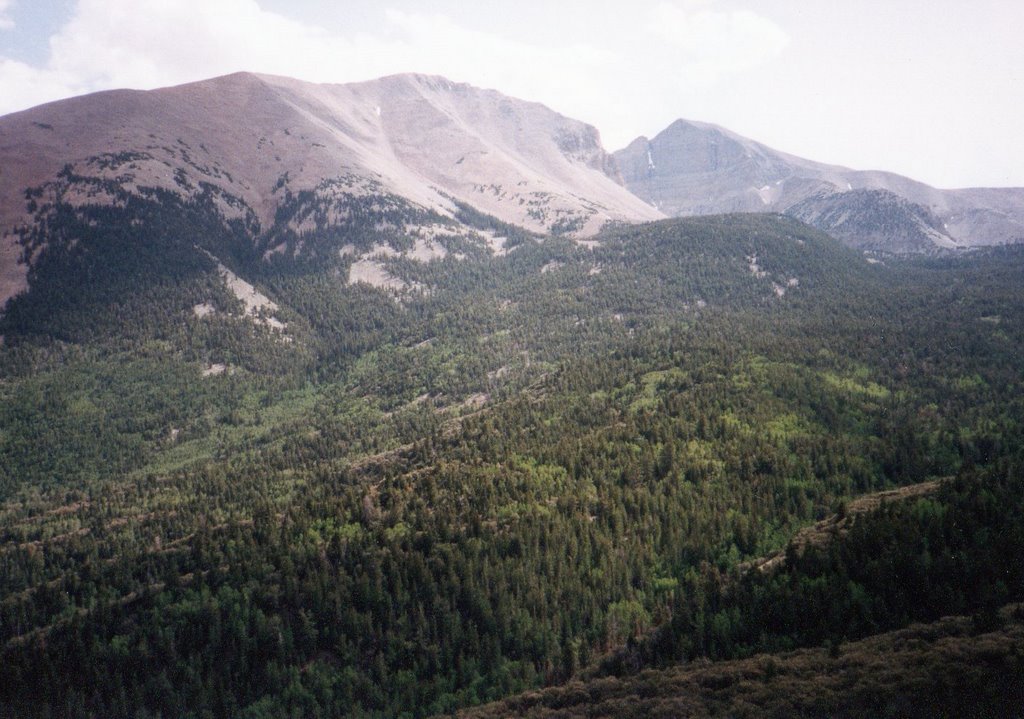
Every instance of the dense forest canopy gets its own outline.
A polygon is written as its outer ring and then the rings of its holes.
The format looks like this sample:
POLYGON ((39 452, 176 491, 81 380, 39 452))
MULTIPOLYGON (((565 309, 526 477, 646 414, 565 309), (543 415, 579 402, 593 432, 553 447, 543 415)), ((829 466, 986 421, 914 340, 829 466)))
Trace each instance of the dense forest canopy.
POLYGON ((265 232, 250 218, 224 223, 213 197, 187 202, 156 193, 111 207, 39 207, 41 222, 22 241, 36 254, 31 291, 9 302, 0 327, 0 714, 15 716, 429 716, 565 680, 583 671, 619 674, 698 657, 725 658, 845 641, 957 612, 992 622, 1000 605, 1024 599, 1020 476, 1024 414, 1024 249, 1009 247, 939 258, 869 260, 794 220, 774 215, 720 216, 608 228, 591 243, 530 235, 463 207, 459 221, 507 238, 501 256, 453 226, 445 257, 422 263, 398 256, 383 261, 402 291, 345 282, 353 258, 340 249, 412 244, 395 226, 443 221, 390 196, 346 207, 347 224, 293 232, 289 217, 318 215, 314 195, 296 195, 265 232), (780 572, 751 572, 750 561, 784 550, 795 532, 866 494, 938 479, 942 490, 859 519, 841 543, 789 555, 780 572), (258 288, 276 308, 251 314, 224 280, 226 271, 258 288))

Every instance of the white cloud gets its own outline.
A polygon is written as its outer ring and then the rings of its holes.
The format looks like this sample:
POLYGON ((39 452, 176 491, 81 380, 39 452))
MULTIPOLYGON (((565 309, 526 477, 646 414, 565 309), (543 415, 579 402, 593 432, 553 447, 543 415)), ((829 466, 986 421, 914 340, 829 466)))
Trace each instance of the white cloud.
MULTIPOLYGON (((641 132, 656 133, 679 116, 716 122, 796 153, 856 166, 887 166, 913 175, 926 155, 940 165, 921 177, 946 183, 1010 182, 1021 166, 1019 85, 1022 51, 1018 36, 1024 4, 993 0, 969 4, 948 3, 945 12, 921 15, 914 4, 873 0, 865 4, 738 0, 525 0, 463 4, 450 0, 347 0, 343 3, 308 0, 75 0, 69 18, 52 36, 36 38, 31 54, 26 51, 30 22, 18 23, 20 53, 0 45, 0 115, 71 95, 118 87, 153 88, 247 69, 322 82, 350 82, 398 72, 428 72, 542 102, 563 113, 598 124, 608 148, 622 147, 641 132), (975 168, 970 180, 957 167, 965 163, 975 168), (45 63, 25 60, 48 50, 45 63), (892 162, 916 148, 902 167, 892 162), (968 157, 954 163, 953 147, 968 157)), ((10 39, 15 16, 46 13, 44 0, 0 0, 0 39, 10 39)))
POLYGON ((598 71, 615 62, 611 54, 586 45, 542 47, 461 26, 444 15, 386 11, 387 26, 377 33, 342 37, 263 9, 251 0, 79 0, 72 18, 50 40, 50 58, 45 67, 32 67, 0 56, 0 85, 6 90, 0 98, 0 113, 22 109, 49 99, 116 87, 148 89, 244 70, 286 75, 319 82, 345 82, 401 72, 433 73, 527 97, 574 106, 579 98, 598 93, 598 71))
POLYGON ((354 45, 332 38, 315 28, 263 10, 252 0, 92 0, 79 0, 71 19, 49 40, 50 57, 44 67, 36 67, 0 56, 0 114, 23 109, 48 100, 115 87, 146 89, 206 78, 243 69, 324 79, 341 59, 356 52, 354 45))
POLYGON ((772 21, 749 10, 715 10, 713 0, 691 0, 682 4, 661 1, 651 11, 648 26, 649 32, 663 42, 665 50, 675 56, 679 80, 686 85, 704 86, 716 83, 725 76, 750 70, 778 56, 788 44, 789 38, 785 31, 772 21))
POLYGON ((15 24, 12 17, 10 15, 10 9, 13 4, 13 0, 0 0, 0 30, 9 30, 14 28, 15 24))
POLYGON ((570 111, 591 97, 602 95, 603 76, 617 63, 617 55, 589 44, 546 46, 513 40, 461 26, 445 16, 408 13, 392 10, 387 13, 388 20, 402 39, 395 56, 395 71, 412 71, 433 73, 485 87, 495 88, 507 94, 548 103, 564 111, 570 111))
POLYGON ((243 69, 268 69, 275 65, 289 65, 288 55, 304 56, 307 49, 317 50, 324 40, 323 34, 313 28, 261 9, 254 0, 219 0, 213 3, 202 0, 79 0, 74 16, 51 40, 50 68, 62 76, 75 79, 77 84, 93 87, 147 87, 193 80, 243 69))
POLYGON ((50 70, 35 68, 23 63, 0 57, 0 86, 4 89, 0 99, 0 114, 37 105, 46 102, 80 93, 81 89, 70 83, 57 73, 50 70))
MULTIPOLYGON (((716 0, 679 0, 676 4, 655 0, 629 19, 633 28, 615 26, 602 36, 582 30, 589 18, 565 18, 565 22, 582 22, 575 42, 541 41, 522 26, 482 30, 444 15, 422 11, 386 10, 384 25, 362 35, 340 29, 335 34, 262 8, 257 0, 78 0, 70 20, 50 39, 48 63, 38 68, 0 56, 0 114, 71 95, 118 87, 145 89, 202 79, 241 70, 280 74, 318 82, 348 82, 402 72, 422 72, 440 75, 544 103, 568 115, 600 123, 609 146, 623 145, 637 134, 638 117, 662 119, 660 113, 682 114, 665 104, 665 90, 708 86, 727 74, 745 71, 781 52, 787 37, 776 25, 747 10, 717 11, 716 0)), ((1 11, 11 1, 0 0, 1 11)))

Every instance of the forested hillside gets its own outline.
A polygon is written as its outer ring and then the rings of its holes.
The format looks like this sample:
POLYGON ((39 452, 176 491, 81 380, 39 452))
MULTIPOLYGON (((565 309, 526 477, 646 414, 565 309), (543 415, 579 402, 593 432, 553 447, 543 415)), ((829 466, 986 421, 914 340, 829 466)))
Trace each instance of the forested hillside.
MULTIPOLYGON (((439 234, 448 252, 425 263, 400 255, 416 239, 394 228, 443 220, 382 194, 342 230, 329 224, 290 234, 222 220, 213 197, 188 202, 158 194, 99 209, 50 208, 29 292, 12 300, 0 324, 0 713, 7 716, 429 716, 566 680, 581 672, 627 674, 641 667, 838 643, 956 612, 994 623, 1000 604, 1023 600, 1019 482, 1024 416, 1024 251, 1010 247, 943 259, 876 262, 791 219, 772 215, 722 216, 608 228, 590 243, 531 235, 465 208, 460 221, 480 232, 439 234), (843 544, 790 557, 779 573, 750 571, 748 562, 784 549, 793 533, 865 493, 948 477, 939 493, 856 522, 843 544), (393 248, 379 263, 395 282, 386 288, 346 282, 356 257, 344 246, 393 248), (486 238, 501 234, 504 253, 489 251, 486 238)), ((310 198, 296 196, 288 211, 299 213, 310 198)))

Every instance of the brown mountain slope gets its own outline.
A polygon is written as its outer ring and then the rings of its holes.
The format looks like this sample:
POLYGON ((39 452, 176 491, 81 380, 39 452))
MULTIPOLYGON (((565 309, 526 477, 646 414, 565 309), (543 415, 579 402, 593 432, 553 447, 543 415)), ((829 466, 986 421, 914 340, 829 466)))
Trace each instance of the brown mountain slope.
POLYGON ((1000 612, 1001 627, 983 630, 971 618, 953 617, 848 643, 832 649, 806 649, 778 655, 760 655, 736 661, 690 663, 622 678, 609 677, 526 693, 500 702, 463 711, 458 716, 468 719, 527 717, 534 719, 572 719, 579 717, 676 719, 684 717, 864 717, 1019 717, 1024 709, 1024 606, 1007 606, 1000 612))
MULTIPOLYGON (((251 215, 266 230, 286 194, 315 189, 325 181, 343 179, 344 192, 356 195, 386 192, 447 216, 454 214, 453 198, 510 223, 541 232, 562 231, 585 237, 610 220, 639 221, 662 215, 623 188, 594 127, 559 115, 543 106, 435 77, 404 75, 350 85, 319 85, 283 78, 242 73, 155 91, 111 91, 60 101, 0 118, 0 304, 25 287, 26 265, 18 263, 17 227, 33 220, 29 201, 47 202, 48 197, 28 198, 26 192, 50 182, 64 169, 75 176, 110 182, 135 193, 154 187, 192 198, 213 187, 224 200, 221 209, 226 218, 251 215)), ((114 193, 96 183, 60 198, 71 205, 114 203, 114 193)))

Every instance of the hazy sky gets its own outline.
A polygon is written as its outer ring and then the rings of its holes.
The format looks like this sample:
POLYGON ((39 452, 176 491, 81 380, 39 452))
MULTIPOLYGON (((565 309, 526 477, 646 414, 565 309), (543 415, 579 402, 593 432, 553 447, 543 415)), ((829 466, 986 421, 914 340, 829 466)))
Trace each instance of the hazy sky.
POLYGON ((363 0, 0 0, 0 115, 66 96, 115 87, 152 88, 244 70, 281 74, 319 82, 347 82, 400 72, 433 73, 542 103, 599 127, 607 149, 616 150, 641 134, 652 136, 678 117, 713 122, 787 152, 862 169, 889 169, 941 186, 1024 186, 1024 4, 1021 0, 863 0, 856 2, 789 0, 363 0))

